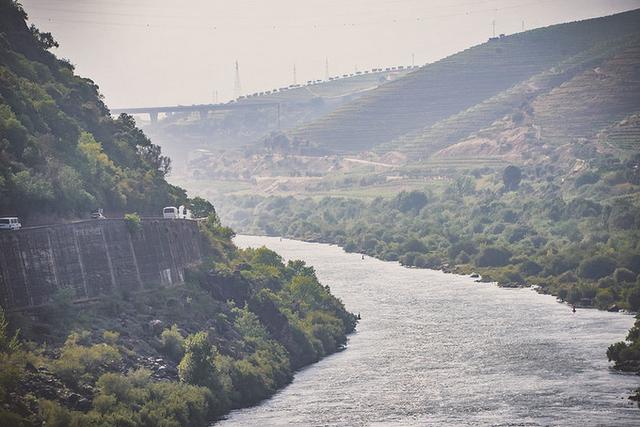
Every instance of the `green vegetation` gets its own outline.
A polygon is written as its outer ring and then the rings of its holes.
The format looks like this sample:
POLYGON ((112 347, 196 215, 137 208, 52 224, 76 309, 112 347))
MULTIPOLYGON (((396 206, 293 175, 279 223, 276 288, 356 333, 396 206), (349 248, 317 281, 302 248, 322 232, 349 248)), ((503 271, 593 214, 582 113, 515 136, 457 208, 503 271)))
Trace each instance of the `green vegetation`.
POLYGON ((59 295, 53 305, 33 310, 28 316, 12 312, 10 326, 0 309, 0 422, 4 425, 88 425, 151 425, 204 426, 230 409, 253 404, 271 395, 290 381, 295 370, 343 348, 356 324, 355 316, 345 311, 341 302, 330 294, 329 289, 320 285, 313 269, 301 261, 290 261, 285 265, 279 255, 266 248, 240 250, 229 241, 233 233, 212 214, 200 225, 209 245, 209 260, 201 267, 189 272, 186 286, 159 289, 149 293, 114 295, 82 308, 72 307, 65 295, 59 295))
POLYGON ((142 228, 141 220, 140 216, 136 213, 128 213, 124 215, 124 220, 128 231, 132 234, 138 233, 142 228))
MULTIPOLYGON (((441 269, 464 274, 479 273, 482 281, 495 281, 504 286, 536 286, 539 292, 554 294, 561 301, 578 306, 614 311, 625 310, 637 312, 640 308, 640 155, 592 153, 588 158, 578 145, 573 148, 573 155, 587 157, 564 168, 552 165, 508 166, 503 169, 469 169, 449 178, 443 189, 402 192, 393 197, 364 201, 351 198, 297 198, 291 197, 231 196, 224 200, 227 217, 242 232, 285 236, 298 239, 339 244, 347 251, 359 252, 412 267, 441 269)), ((640 351, 637 326, 630 331, 627 343, 617 343, 609 349, 608 355, 617 369, 640 372, 640 351)))
MULTIPOLYGON (((51 304, 21 312, 0 310, 0 426, 204 426, 231 409, 249 405, 269 396, 290 381, 294 371, 344 347, 357 319, 317 280, 314 270, 300 261, 285 263, 279 255, 265 248, 241 250, 232 244, 233 230, 222 225, 212 204, 201 198, 187 199, 184 191, 165 182, 171 164, 137 127, 129 115, 111 119, 94 83, 73 74, 73 66, 46 50, 57 45, 51 35, 26 26, 26 13, 16 1, 0 0, 0 214, 18 214, 27 218, 80 218, 98 206, 115 212, 158 213, 166 205, 186 204, 199 217, 205 263, 186 272, 186 285, 135 293, 121 292, 79 306, 72 303, 72 289, 58 291, 51 304)), ((140 231, 140 215, 129 213, 124 218, 131 234, 140 231)))
POLYGON ((88 79, 73 74, 73 66, 68 61, 58 59, 46 49, 57 46, 51 35, 26 26, 26 14, 19 4, 9 0, 1 0, 0 5, 0 214, 18 215, 24 218, 49 216, 74 217, 87 215, 93 208, 104 207, 116 211, 158 212, 163 206, 178 204, 187 199, 184 190, 167 184, 165 177, 170 169, 170 161, 135 125, 133 118, 125 115, 112 119, 98 92, 97 84, 88 79))
POLYGON ((303 199, 270 197, 229 198, 228 218, 236 218, 234 226, 246 232, 258 232, 340 244, 348 251, 360 252, 386 260, 396 260, 407 266, 449 269, 464 273, 480 272, 485 280, 495 280, 506 286, 535 285, 543 292, 551 293, 570 303, 607 309, 637 309, 634 285, 640 270, 640 183, 637 174, 640 156, 624 160, 610 157, 594 157, 578 173, 566 175, 556 168, 539 166, 522 168, 511 165, 501 171, 477 170, 450 180, 442 192, 426 191, 401 192, 396 197, 366 202, 343 198, 303 199))
MULTIPOLYGON (((631 328, 626 339, 627 342, 620 342, 613 344, 608 348, 607 353, 608 360, 615 362, 614 368, 622 371, 640 373, 640 317, 637 317, 634 327, 631 328)), ((635 395, 630 398, 636 401, 640 408, 640 388, 638 388, 635 395)), ((639 279, 634 291, 636 300, 640 297, 640 281, 639 279)), ((639 304, 636 309, 640 308, 639 304)))

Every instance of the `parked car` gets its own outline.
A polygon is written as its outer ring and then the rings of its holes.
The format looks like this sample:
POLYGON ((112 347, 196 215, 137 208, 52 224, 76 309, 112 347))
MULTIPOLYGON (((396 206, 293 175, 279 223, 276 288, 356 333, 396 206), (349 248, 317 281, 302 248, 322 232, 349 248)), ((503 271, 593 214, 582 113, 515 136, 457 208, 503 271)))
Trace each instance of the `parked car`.
POLYGON ((0 230, 17 230, 21 228, 22 226, 20 222, 18 217, 1 217, 0 220, 0 230))
POLYGON ((104 209, 100 208, 91 212, 91 213, 90 217, 93 219, 105 219, 105 217, 103 214, 103 210, 104 209))
POLYGON ((171 206, 169 207, 165 207, 163 210, 163 218, 166 219, 178 219, 179 215, 178 208, 171 206))

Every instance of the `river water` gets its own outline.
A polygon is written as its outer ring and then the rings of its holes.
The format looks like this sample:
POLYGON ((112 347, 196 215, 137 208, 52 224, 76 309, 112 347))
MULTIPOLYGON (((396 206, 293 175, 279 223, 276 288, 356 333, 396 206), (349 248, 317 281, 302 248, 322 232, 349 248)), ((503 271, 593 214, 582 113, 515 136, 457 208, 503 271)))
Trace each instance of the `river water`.
POLYGON ((346 350, 328 357, 296 374, 293 382, 273 397, 252 408, 235 411, 218 424, 225 426, 335 425, 342 426, 379 425, 415 426, 436 425, 489 425, 512 426, 564 425, 640 425, 640 411, 627 397, 640 383, 637 376, 614 373, 609 367, 605 353, 608 345, 624 338, 633 321, 633 316, 582 309, 573 314, 567 305, 557 303, 553 297, 540 295, 529 289, 501 289, 492 284, 475 283, 473 279, 435 271, 403 268, 399 264, 346 253, 339 247, 266 237, 238 236, 235 241, 241 247, 265 245, 289 259, 301 259, 314 266, 322 283, 330 286, 332 293, 341 298, 349 310, 362 315, 357 331, 351 336, 346 350))

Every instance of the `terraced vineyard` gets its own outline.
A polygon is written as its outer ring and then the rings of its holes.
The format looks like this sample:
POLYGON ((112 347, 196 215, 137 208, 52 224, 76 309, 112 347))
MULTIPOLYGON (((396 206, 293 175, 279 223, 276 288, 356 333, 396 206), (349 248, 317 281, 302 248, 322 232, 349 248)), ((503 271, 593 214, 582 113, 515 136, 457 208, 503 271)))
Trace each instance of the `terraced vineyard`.
POLYGON ((640 39, 636 39, 634 43, 598 67, 575 77, 546 95, 541 96, 532 103, 534 111, 534 120, 541 130, 541 136, 547 143, 558 144, 565 143, 569 140, 593 138, 599 131, 608 127, 615 122, 621 121, 631 113, 640 111, 640 39))
MULTIPOLYGON (((455 115, 477 106, 471 115, 479 118, 476 125, 469 125, 470 129, 487 121, 483 118, 498 115, 509 109, 509 105, 497 109, 490 106, 501 98, 488 101, 522 82, 546 71, 568 59, 593 48, 596 44, 609 42, 637 32, 640 27, 640 11, 635 11, 573 23, 563 24, 512 35, 476 46, 424 67, 400 79, 380 87, 354 101, 339 108, 325 117, 301 126, 289 133, 338 152, 354 152, 368 149, 411 133, 416 134, 442 120, 450 118, 455 115)), ((517 90, 513 93, 502 95, 517 104, 526 92, 517 90)))
POLYGON ((640 151, 640 114, 634 114, 617 123, 604 131, 599 136, 600 142, 613 148, 633 152, 631 153, 636 153, 640 151))
POLYGON ((488 127, 496 120, 510 114, 522 114, 533 100, 588 69, 595 67, 621 50, 625 46, 633 45, 637 40, 633 36, 633 40, 629 40, 623 43, 617 40, 601 44, 568 59, 550 69, 538 74, 523 82, 464 111, 447 118, 423 129, 403 135, 386 144, 376 147, 376 151, 381 152, 396 150, 409 154, 412 159, 420 160, 483 129, 488 127))
POLYGON ((334 99, 353 96, 373 89, 388 82, 402 77, 411 71, 408 67, 401 70, 396 70, 373 72, 369 72, 346 77, 337 78, 333 80, 304 85, 297 87, 283 89, 276 92, 266 93, 266 92, 253 96, 244 97, 237 102, 241 103, 272 102, 288 103, 292 102, 299 103, 303 103, 311 101, 316 98, 334 99))

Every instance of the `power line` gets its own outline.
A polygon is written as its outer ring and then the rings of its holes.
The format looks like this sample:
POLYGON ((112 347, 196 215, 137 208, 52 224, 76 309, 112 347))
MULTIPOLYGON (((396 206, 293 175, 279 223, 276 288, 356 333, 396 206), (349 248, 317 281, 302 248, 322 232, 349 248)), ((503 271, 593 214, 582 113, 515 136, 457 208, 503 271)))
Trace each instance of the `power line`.
MULTIPOLYGON (((472 10, 464 12, 459 12, 435 15, 422 16, 413 18, 398 18, 390 20, 386 18, 383 20, 368 20, 357 22, 329 23, 325 24, 286 24, 278 25, 270 24, 256 25, 253 23, 244 23, 236 21, 226 26, 235 28, 242 27, 260 28, 274 30, 293 28, 310 29, 333 28, 342 27, 346 28, 372 25, 393 24, 428 21, 451 17, 466 16, 490 12, 497 12, 502 10, 518 8, 545 3, 552 2, 556 0, 539 0, 529 2, 506 6, 472 10)), ((199 24, 193 22, 183 25, 171 23, 133 22, 120 22, 77 19, 61 17, 47 17, 35 15, 30 18, 46 21, 51 23, 62 22, 80 24, 125 26, 149 28, 161 28, 202 29, 215 30, 225 28, 225 25, 207 23, 199 24)), ((134 17, 134 14, 121 14, 124 16, 129 16, 134 17)), ((143 17, 148 17, 150 16, 137 15, 143 17)), ((60 8, 55 11, 63 11, 60 8)), ((74 13, 77 11, 68 11, 74 13)), ((99 14, 93 14, 99 16, 99 14)))

